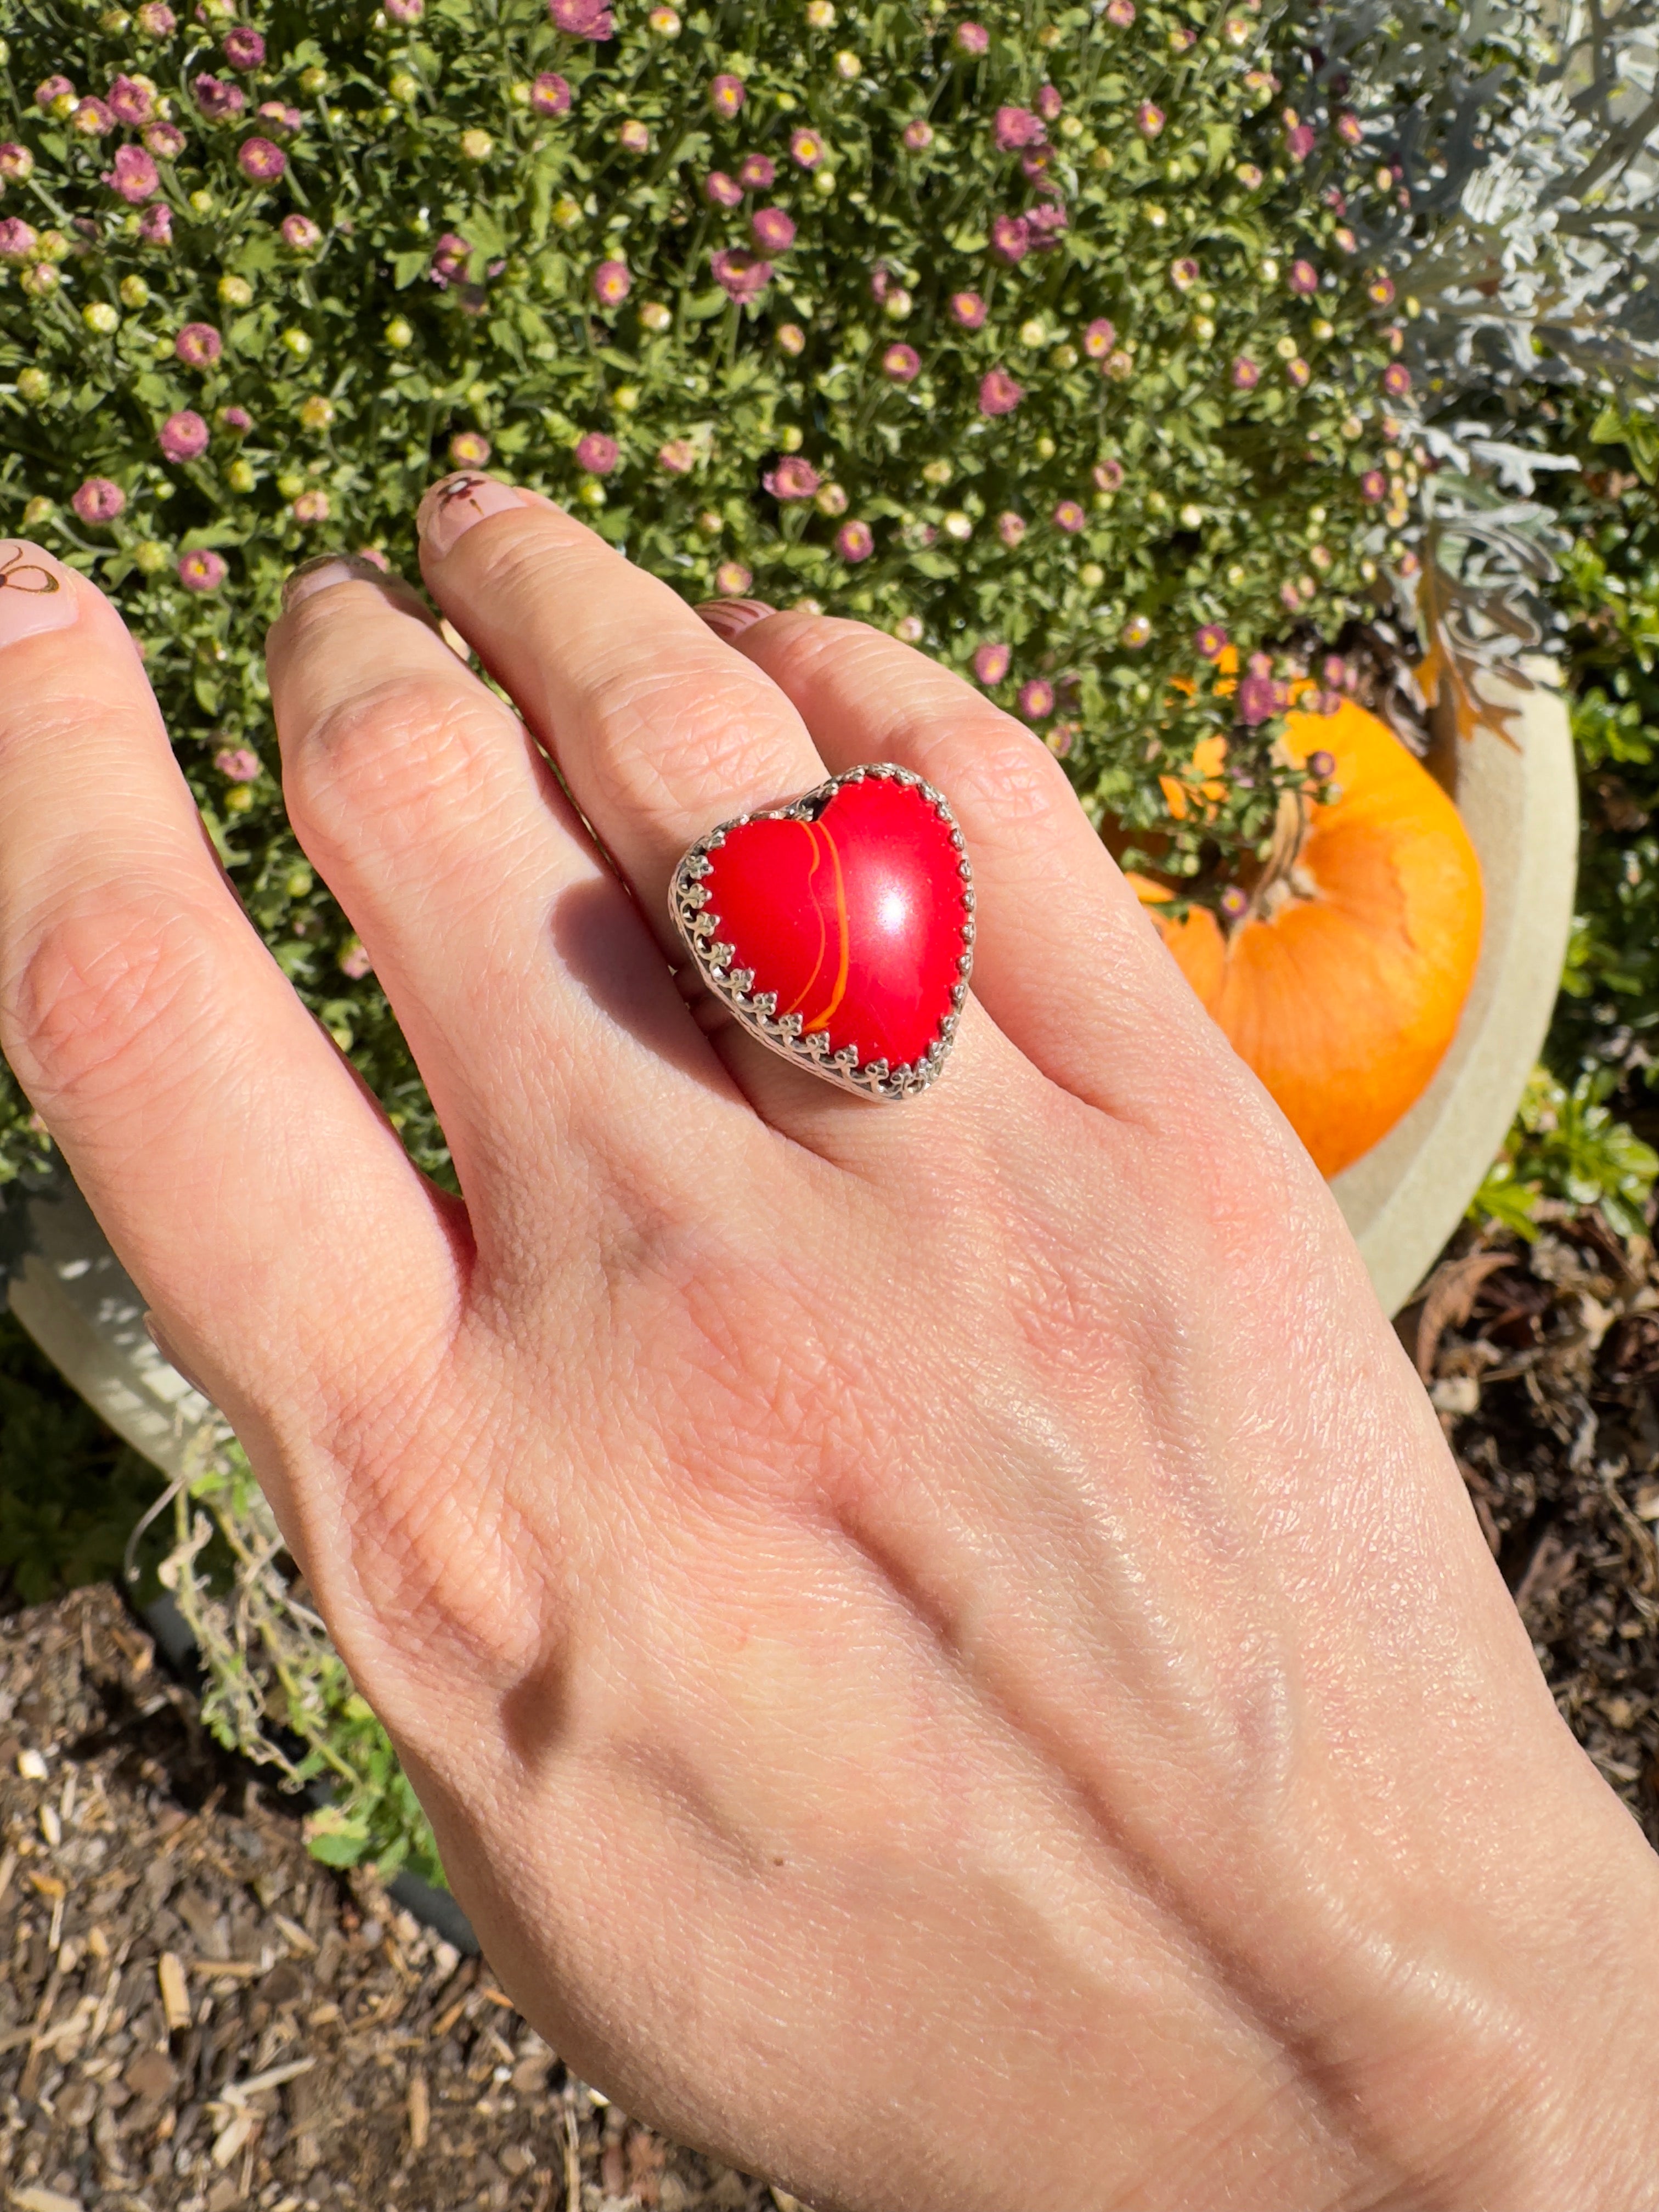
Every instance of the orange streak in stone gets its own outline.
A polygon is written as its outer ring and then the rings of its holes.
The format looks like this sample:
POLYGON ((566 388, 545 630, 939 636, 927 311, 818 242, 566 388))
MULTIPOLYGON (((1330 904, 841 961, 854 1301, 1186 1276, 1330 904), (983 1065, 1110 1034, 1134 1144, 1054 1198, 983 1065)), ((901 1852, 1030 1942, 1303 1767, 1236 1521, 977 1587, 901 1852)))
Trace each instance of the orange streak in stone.
MULTIPOLYGON (((813 967, 793 1002, 781 1011, 785 1014, 795 1012, 812 988, 823 969, 827 945, 827 928, 821 909, 815 904, 820 924, 820 941, 813 967)), ((809 888, 820 866, 821 857, 818 848, 817 824, 802 822, 799 825, 807 836, 812 855, 806 878, 809 888)))
POLYGON ((826 1029, 842 1000, 848 979, 850 962, 850 931, 845 898, 844 882, 838 851, 833 837, 821 823, 817 825, 829 850, 835 869, 835 890, 839 944, 839 965, 836 982, 830 999, 822 1013, 805 1025, 805 1032, 826 1029))

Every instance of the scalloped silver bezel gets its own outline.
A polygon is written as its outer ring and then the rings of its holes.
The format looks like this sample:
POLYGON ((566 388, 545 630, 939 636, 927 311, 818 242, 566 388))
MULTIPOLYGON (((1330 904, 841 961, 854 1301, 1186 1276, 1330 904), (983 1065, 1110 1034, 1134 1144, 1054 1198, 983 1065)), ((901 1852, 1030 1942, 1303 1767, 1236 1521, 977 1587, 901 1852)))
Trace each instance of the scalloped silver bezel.
POLYGON ((719 824, 690 847, 675 868, 668 895, 672 915, 704 985, 761 1043, 842 1089, 874 1100, 899 1100, 916 1096, 938 1079, 950 1052, 969 984, 975 932, 973 877, 962 833, 944 797, 921 776, 893 763, 864 765, 820 784, 785 806, 741 815, 719 824), (950 1009, 929 1051, 915 1062, 890 1068, 884 1060, 859 1062, 855 1047, 832 1054, 823 1033, 803 1036, 799 1013, 776 1016, 775 994, 753 993, 754 971, 730 966, 735 949, 719 939, 719 916, 710 910, 702 879, 709 871, 709 856, 735 829, 760 820, 815 820, 840 789, 870 778, 885 778, 916 789, 942 818, 957 856, 965 904, 962 953, 950 1009))

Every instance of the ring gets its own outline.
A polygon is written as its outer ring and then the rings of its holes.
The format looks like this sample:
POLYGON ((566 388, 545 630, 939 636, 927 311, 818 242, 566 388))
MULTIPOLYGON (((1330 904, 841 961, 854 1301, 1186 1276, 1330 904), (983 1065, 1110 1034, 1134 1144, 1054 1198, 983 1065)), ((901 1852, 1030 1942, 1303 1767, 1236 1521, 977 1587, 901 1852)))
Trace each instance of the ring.
POLYGON ((975 932, 972 872, 962 834, 944 797, 911 770, 878 763, 834 777, 780 808, 735 817, 690 845, 672 873, 669 906, 704 987, 759 1042, 839 1087, 882 1101, 913 1097, 936 1080, 950 1052, 969 987, 975 932))

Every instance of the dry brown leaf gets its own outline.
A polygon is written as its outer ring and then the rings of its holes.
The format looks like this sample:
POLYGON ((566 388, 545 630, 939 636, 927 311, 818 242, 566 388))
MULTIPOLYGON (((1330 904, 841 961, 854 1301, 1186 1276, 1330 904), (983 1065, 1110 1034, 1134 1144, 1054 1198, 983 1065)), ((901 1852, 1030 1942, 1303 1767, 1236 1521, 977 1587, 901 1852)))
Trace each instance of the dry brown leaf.
POLYGON ((1440 1337, 1447 1328, 1460 1328, 1468 1320, 1478 1290, 1488 1277, 1513 1264, 1513 1255, 1504 1252, 1477 1251, 1441 1262, 1426 1285, 1416 1331, 1415 1360, 1419 1376, 1426 1383, 1431 1377, 1440 1337))

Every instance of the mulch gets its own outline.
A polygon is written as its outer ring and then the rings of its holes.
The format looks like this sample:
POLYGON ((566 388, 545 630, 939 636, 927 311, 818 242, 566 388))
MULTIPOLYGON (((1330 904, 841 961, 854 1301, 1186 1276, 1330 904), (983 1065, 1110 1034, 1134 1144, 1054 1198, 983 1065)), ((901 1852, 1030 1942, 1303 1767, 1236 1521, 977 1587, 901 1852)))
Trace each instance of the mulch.
MULTIPOLYGON (((0 1620, 0 2169, 18 2212, 792 2212, 792 2198, 662 2140, 574 2077, 496 1986, 485 1960, 465 1958, 394 1905, 370 1876, 333 1873, 305 1852, 295 1803, 204 1735, 191 1696, 160 1666, 149 1639, 106 1583, 0 1620)), ((1560 1711, 1652 1843, 1659 1842, 1659 1274, 1649 1242, 1621 1245, 1595 1216, 1551 1205, 1536 1242, 1463 1230, 1397 1329, 1419 1370, 1560 1711)))

